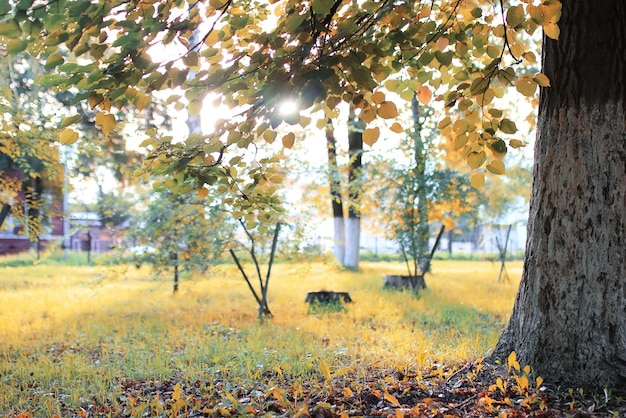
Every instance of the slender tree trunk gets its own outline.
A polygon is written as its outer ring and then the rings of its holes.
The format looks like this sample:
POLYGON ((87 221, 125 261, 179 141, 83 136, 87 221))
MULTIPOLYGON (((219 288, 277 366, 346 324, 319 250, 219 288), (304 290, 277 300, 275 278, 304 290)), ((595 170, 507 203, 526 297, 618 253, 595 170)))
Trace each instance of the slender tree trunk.
POLYGON ((328 158, 329 186, 330 190, 333 218, 334 235, 333 246, 333 253, 335 257, 339 262, 343 263, 345 255, 345 230, 343 210, 343 205, 341 193, 341 179, 337 160, 336 145, 336 139, 334 135, 333 121, 329 119, 326 129, 326 134, 328 158))
POLYGON ((425 185, 426 179, 426 162, 427 156, 425 150, 426 147, 422 135, 423 123, 420 117, 420 104, 415 94, 411 103, 412 107, 413 127, 413 139, 415 167, 415 180, 417 189, 416 192, 418 218, 417 219, 417 254, 416 261, 418 261, 422 276, 426 271, 426 259, 428 256, 429 224, 428 211, 428 204, 425 185))
POLYGON ((350 117, 348 124, 349 158, 350 158, 348 179, 349 183, 349 200, 348 217, 346 221, 346 251, 344 261, 344 266, 353 269, 357 269, 359 264, 360 242, 360 223, 361 219, 360 206, 360 190, 361 186, 359 181, 362 164, 362 160, 363 142, 362 135, 364 127, 364 123, 355 117, 352 111, 350 117))
POLYGON ((553 85, 541 92, 526 254, 523 277, 510 321, 491 358, 503 358, 514 349, 521 364, 530 364, 544 379, 570 386, 623 387, 626 382, 626 122, 625 114, 626 70, 626 2, 609 0, 587 1, 563 0, 560 40, 544 39, 543 68, 553 85))
POLYGON ((33 243, 36 249, 39 247, 39 237, 42 232, 42 216, 41 211, 43 202, 42 200, 44 189, 42 177, 33 177, 26 190, 26 197, 28 205, 27 215, 28 233, 29 240, 33 243))

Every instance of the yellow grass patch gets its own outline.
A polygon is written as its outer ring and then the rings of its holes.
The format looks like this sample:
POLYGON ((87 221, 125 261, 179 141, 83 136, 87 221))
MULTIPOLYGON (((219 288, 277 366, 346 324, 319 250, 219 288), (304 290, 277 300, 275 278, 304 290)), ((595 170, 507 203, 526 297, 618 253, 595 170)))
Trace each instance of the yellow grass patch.
POLYGON ((416 298, 409 294, 382 289, 384 274, 403 274, 403 265, 395 263, 363 263, 361 272, 342 271, 333 264, 321 262, 275 264, 270 283, 269 304, 275 318, 263 324, 259 324, 254 300, 235 266, 217 266, 204 275, 184 274, 180 293, 174 296, 167 274, 157 279, 149 268, 88 266, 82 267, 44 266, 0 268, 0 386, 0 412, 28 411, 36 415, 51 415, 59 412, 62 404, 79 407, 93 400, 102 403, 128 402, 120 397, 119 382, 123 379, 159 380, 175 376, 185 381, 203 380, 210 383, 218 379, 236 384, 251 384, 269 374, 296 382, 331 374, 333 378, 360 373, 371 367, 388 368, 410 372, 439 362, 483 356, 493 347, 510 313, 521 273, 521 262, 509 263, 508 268, 512 283, 497 283, 499 265, 487 262, 434 261, 432 273, 425 278, 429 289, 416 298), (349 292, 354 301, 345 312, 310 314, 304 301, 307 291, 332 290, 349 292))

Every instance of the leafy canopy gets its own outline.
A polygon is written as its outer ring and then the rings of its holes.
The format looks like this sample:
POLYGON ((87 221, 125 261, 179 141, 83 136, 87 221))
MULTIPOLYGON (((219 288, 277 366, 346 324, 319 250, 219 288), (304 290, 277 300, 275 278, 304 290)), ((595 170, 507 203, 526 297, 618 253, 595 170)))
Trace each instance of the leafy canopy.
MULTIPOLYGON (((441 0, 430 2, 379 0, 272 0, 268 1, 239 0, 11 0, 0 3, 0 41, 8 55, 26 51, 44 61, 47 72, 36 81, 43 86, 78 92, 75 100, 84 100, 99 112, 95 123, 107 135, 117 127, 114 109, 133 106, 141 110, 149 104, 153 92, 168 90, 170 105, 198 115, 208 94, 218 92, 216 104, 236 109, 236 117, 218 122, 213 132, 181 138, 163 137, 158 130, 149 130, 144 144, 150 152, 144 171, 172 176, 167 187, 176 192, 217 184, 234 193, 233 204, 244 211, 277 204, 272 195, 275 188, 261 186, 274 182, 265 171, 272 161, 255 161, 254 145, 279 139, 289 149, 297 138, 290 125, 309 125, 317 117, 320 128, 338 113, 338 104, 347 101, 360 110, 361 119, 371 124, 380 119, 398 133, 396 101, 417 98, 424 104, 439 100, 448 113, 438 125, 443 135, 450 138, 474 173, 472 184, 480 186, 485 170, 501 175, 506 169, 501 159, 509 148, 523 146, 523 141, 512 137, 518 129, 498 103, 510 86, 529 98, 541 86, 549 86, 548 77, 532 69, 537 60, 531 41, 541 28, 548 37, 558 37, 559 0, 523 0, 516 2, 477 0, 441 0), (283 115, 277 109, 284 100, 297 100, 299 111, 283 115), (157 46, 166 53, 156 55, 157 46)), ((78 140, 72 125, 77 116, 65 119, 58 139, 65 144, 78 140)), ((366 127, 363 138, 370 147, 380 138, 380 127, 366 127)))

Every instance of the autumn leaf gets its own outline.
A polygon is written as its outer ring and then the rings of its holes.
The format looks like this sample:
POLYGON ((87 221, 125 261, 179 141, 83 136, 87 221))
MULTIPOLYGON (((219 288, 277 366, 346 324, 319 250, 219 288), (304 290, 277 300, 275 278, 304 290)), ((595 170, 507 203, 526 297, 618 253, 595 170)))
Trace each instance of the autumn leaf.
POLYGON ((277 132, 272 130, 265 130, 267 131, 263 132, 263 138, 267 143, 272 144, 275 140, 277 136, 277 132))
POLYGON ((525 76, 521 76, 515 83, 516 88, 519 92, 525 96, 529 97, 533 97, 536 90, 537 84, 531 77, 525 76))
POLYGON ((394 118, 398 116, 398 111, 396 106, 394 102, 389 101, 385 101, 380 104, 380 105, 378 109, 378 116, 385 119, 389 119, 394 118))
POLYGON ((549 87, 550 85, 550 81, 548 77, 544 74, 542 73, 538 73, 533 77, 533 81, 535 81, 539 86, 544 87, 549 87))
POLYGON ((385 392, 383 396, 384 396, 384 399, 391 403, 393 405, 397 407, 401 407, 401 405, 397 398, 387 392, 385 392))
POLYGON ((367 107, 361 111, 360 116, 359 114, 360 119, 367 123, 369 123, 376 119, 376 114, 373 108, 371 107, 367 107))
POLYGON ((400 123, 396 122, 394 122, 389 129, 394 132, 397 133, 403 133, 404 131, 404 129, 400 123))
POLYGON ((197 193, 198 193, 199 197, 203 199, 207 197, 209 192, 207 188, 203 187, 199 189, 197 193))
POLYGON ((493 160, 486 166, 487 170, 494 174, 499 175, 503 175, 506 171, 504 163, 500 160, 493 160))
POLYGON ((551 22, 543 26, 544 32, 549 38, 556 40, 558 40, 560 33, 560 29, 558 25, 554 22, 551 22))
POLYGON ((374 103, 379 105, 385 101, 385 94, 381 92, 377 92, 372 95, 372 100, 374 103))
POLYGON ((76 132, 72 129, 69 128, 62 131, 59 138, 60 142, 64 145, 71 145, 75 143, 79 138, 79 136, 77 132, 76 132))
POLYGON ((423 86, 418 89, 417 94, 418 101, 424 105, 428 105, 430 102, 432 98, 432 93, 430 89, 426 86, 423 86))
POLYGON ((323 376, 325 377, 327 381, 331 382, 332 377, 331 374, 330 369, 328 365, 324 360, 320 360, 320 372, 321 370, 323 376))
POLYGON ((292 132, 291 132, 282 137, 282 142, 284 147, 290 149, 292 148, 295 142, 295 134, 292 132))
POLYGON ((483 173, 476 173, 478 174, 473 174, 470 179, 471 186, 477 189, 481 188, 484 184, 485 180, 484 175, 483 173))
POLYGON ((115 128, 116 124, 116 120, 114 115, 108 113, 106 114, 101 112, 96 115, 95 122, 95 126, 100 126, 105 136, 106 136, 115 128))
POLYGON ((479 167, 484 163, 486 159, 486 155, 484 151, 479 151, 481 152, 473 152, 468 155, 466 159, 468 164, 470 168, 475 169, 479 167))
POLYGON ((376 127, 372 128, 369 128, 364 130, 362 138, 364 143, 371 147, 375 143, 376 143, 380 135, 380 128, 376 127))

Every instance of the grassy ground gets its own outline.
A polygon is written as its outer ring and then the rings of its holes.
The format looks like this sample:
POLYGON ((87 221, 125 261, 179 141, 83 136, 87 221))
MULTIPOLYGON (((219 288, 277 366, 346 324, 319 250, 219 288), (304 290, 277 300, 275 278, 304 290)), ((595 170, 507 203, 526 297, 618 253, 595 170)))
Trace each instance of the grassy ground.
POLYGON ((275 265, 270 286, 269 304, 275 318, 263 324, 258 322, 253 298, 236 269, 231 266, 217 266, 203 276, 185 275, 179 293, 173 296, 171 283, 163 277, 156 280, 150 268, 43 265, 0 268, 0 414, 31 413, 36 416, 62 415, 100 405, 101 412, 117 411, 129 416, 156 410, 152 400, 126 396, 124 387, 132 382, 161 382, 172 378, 184 386, 203 382, 206 392, 218 386, 259 388, 266 391, 274 385, 294 389, 331 375, 335 385, 358 376, 366 376, 371 369, 400 371, 410 375, 449 361, 482 357, 494 346, 510 312, 521 272, 521 262, 509 264, 510 283, 497 283, 498 266, 489 262, 436 261, 427 280, 429 288, 416 299, 411 294, 382 290, 382 275, 404 273, 401 263, 363 263, 361 272, 342 271, 331 263, 319 262, 275 265), (309 314, 304 298, 308 291, 323 290, 348 291, 355 302, 344 312, 309 314))

